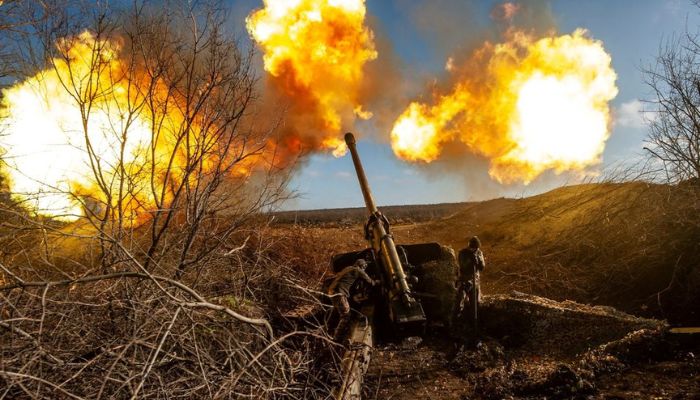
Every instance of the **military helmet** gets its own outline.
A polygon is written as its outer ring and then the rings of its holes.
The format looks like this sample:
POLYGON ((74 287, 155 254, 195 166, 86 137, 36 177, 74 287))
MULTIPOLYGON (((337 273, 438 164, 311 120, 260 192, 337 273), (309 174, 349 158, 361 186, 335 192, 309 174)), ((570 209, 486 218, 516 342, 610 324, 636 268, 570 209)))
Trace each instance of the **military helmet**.
POLYGON ((474 236, 470 238, 468 244, 470 249, 471 248, 476 249, 480 248, 481 244, 479 238, 476 236, 474 236))
POLYGON ((355 262, 355 266, 363 269, 367 267, 367 261, 361 258, 355 262))

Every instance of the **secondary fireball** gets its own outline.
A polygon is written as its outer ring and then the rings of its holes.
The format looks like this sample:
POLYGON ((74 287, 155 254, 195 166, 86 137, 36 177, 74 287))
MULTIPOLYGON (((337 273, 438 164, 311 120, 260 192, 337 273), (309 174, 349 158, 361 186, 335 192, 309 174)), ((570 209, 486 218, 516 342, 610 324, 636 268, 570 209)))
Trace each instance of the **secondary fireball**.
POLYGON ((610 133, 610 116, 609 103, 617 94, 616 75, 611 66, 611 59, 601 42, 589 38, 586 31, 579 29, 568 35, 539 38, 514 30, 510 31, 506 41, 497 44, 487 43, 472 54, 458 67, 451 58, 447 65, 457 76, 450 92, 435 95, 433 105, 412 102, 395 123, 391 133, 393 151, 400 157, 410 161, 431 162, 441 157, 443 146, 463 146, 465 151, 484 156, 490 160, 490 175, 499 182, 510 183, 519 181, 527 184, 546 170, 553 170, 558 173, 569 170, 582 171, 591 166, 598 164, 610 133))

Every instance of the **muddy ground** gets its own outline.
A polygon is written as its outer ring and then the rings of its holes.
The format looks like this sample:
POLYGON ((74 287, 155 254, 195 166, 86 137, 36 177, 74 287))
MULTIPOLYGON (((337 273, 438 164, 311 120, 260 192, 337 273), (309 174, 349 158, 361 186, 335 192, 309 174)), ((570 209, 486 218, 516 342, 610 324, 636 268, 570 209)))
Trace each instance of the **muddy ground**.
POLYGON ((371 365, 366 377, 364 398, 371 399, 576 399, 700 399, 700 368, 698 339, 685 335, 670 334, 665 324, 660 321, 635 317, 608 307, 593 307, 571 302, 558 302, 534 296, 515 293, 510 295, 487 296, 482 307, 483 326, 480 343, 455 350, 455 343, 462 341, 440 327, 432 327, 423 338, 411 337, 395 343, 379 343, 373 351, 371 365))

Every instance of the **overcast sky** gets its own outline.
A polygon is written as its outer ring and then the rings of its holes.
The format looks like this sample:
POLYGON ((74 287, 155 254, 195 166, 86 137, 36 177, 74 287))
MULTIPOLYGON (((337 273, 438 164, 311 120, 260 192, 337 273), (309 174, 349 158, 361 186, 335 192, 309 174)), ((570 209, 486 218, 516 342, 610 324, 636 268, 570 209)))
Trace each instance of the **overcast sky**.
MULTIPOLYGON (((586 28, 593 39, 602 40, 618 76, 619 93, 611 104, 614 120, 612 134, 607 144, 600 170, 641 157, 646 130, 639 112, 643 99, 649 98, 649 90, 645 85, 642 69, 652 64, 662 42, 685 30, 697 31, 700 12, 689 0, 589 0, 585 1, 529 1, 527 6, 537 11, 538 23, 555 26, 559 34, 570 33, 577 28, 586 28)), ((431 79, 438 79, 443 75, 446 58, 459 51, 466 51, 496 28, 489 15, 496 1, 406 0, 367 0, 368 20, 378 41, 387 43, 401 68, 407 99, 418 95, 431 79)), ((377 129, 369 124, 355 128, 364 139, 357 144, 378 205, 453 202, 485 199, 503 196, 514 197, 536 194, 566 183, 575 183, 577 178, 567 175, 545 174, 529 185, 501 185, 488 178, 487 163, 465 163, 464 169, 445 169, 438 164, 424 167, 409 164, 396 159, 387 141, 389 132, 368 132, 377 129)), ((362 199, 349 155, 338 160, 329 155, 314 155, 300 168, 290 185, 301 197, 286 204, 285 209, 307 209, 363 206, 362 199)), ((262 6, 262 1, 247 0, 234 3, 237 24, 251 10, 262 6)), ((386 62, 381 53, 377 62, 386 62)))

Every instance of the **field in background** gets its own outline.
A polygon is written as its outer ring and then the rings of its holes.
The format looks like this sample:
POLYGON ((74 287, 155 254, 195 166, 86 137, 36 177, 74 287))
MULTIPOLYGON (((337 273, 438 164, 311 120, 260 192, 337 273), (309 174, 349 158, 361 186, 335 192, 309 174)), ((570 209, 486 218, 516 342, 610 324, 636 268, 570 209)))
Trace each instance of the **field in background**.
MULTIPOLYGON (((698 262, 700 227, 699 191, 696 185, 671 186, 633 182, 578 185, 560 188, 541 195, 520 199, 498 199, 475 203, 380 207, 394 224, 394 235, 398 243, 439 242, 457 249, 464 247, 469 236, 478 235, 482 240, 488 264, 481 283, 487 293, 503 293, 515 290, 562 300, 570 299, 589 304, 610 305, 638 315, 660 317, 679 324, 696 324, 700 322, 700 269, 698 262)), ((362 228, 365 216, 364 208, 277 213, 272 228, 278 234, 297 238, 287 251, 299 270, 315 270, 309 277, 322 275, 332 254, 363 247, 362 228)))
MULTIPOLYGON (((365 207, 288 211, 276 212, 271 214, 275 222, 285 224, 294 224, 312 226, 317 225, 330 227, 335 226, 352 226, 365 223, 367 218, 367 211, 365 207)), ((445 218, 458 212, 475 203, 442 203, 438 204, 414 205, 397 205, 381 207, 382 212, 387 216, 392 224, 406 224, 424 222, 445 218)))

